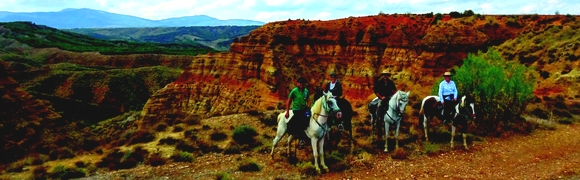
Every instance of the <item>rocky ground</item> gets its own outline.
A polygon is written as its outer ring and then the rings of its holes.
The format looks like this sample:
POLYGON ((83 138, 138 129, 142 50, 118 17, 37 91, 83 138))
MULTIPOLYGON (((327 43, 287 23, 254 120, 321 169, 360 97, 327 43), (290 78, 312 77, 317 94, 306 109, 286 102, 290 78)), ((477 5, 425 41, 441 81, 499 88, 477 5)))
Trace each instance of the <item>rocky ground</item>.
MULTIPOLYGON (((101 173, 84 179, 218 179, 219 175, 236 179, 576 179, 580 178, 580 125, 574 124, 572 125, 557 125, 557 130, 539 130, 530 135, 521 135, 505 138, 494 138, 472 144, 469 150, 458 148, 433 155, 411 156, 404 160, 395 160, 391 158, 390 154, 384 153, 373 155, 369 154, 351 158, 351 168, 342 172, 330 172, 315 176, 308 176, 300 173, 294 165, 290 164, 282 152, 275 155, 275 160, 271 159, 267 150, 256 153, 236 154, 232 155, 210 154, 196 158, 193 163, 172 163, 157 167, 141 166, 137 168, 112 172, 101 173), (236 161, 247 157, 264 166, 259 172, 241 172, 232 168, 236 161)), ((309 149, 298 149, 298 157, 306 157, 309 149)))

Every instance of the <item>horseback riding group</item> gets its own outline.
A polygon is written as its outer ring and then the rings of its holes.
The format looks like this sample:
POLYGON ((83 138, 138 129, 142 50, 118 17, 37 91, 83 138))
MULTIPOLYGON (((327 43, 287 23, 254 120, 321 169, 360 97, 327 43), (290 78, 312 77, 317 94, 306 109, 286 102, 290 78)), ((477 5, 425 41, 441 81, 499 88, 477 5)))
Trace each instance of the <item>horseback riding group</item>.
MULTIPOLYGON (((340 130, 347 129, 350 133, 350 139, 352 144, 352 126, 350 121, 353 114, 351 104, 342 97, 342 84, 338 79, 336 73, 332 72, 330 76, 330 82, 326 83, 322 89, 317 89, 314 105, 310 101, 310 93, 306 87, 307 83, 306 78, 300 77, 297 82, 297 86, 290 91, 286 105, 286 110, 278 116, 277 134, 273 142, 271 154, 273 156, 274 148, 284 135, 288 132, 288 154, 290 150, 290 143, 294 136, 302 140, 310 140, 314 156, 316 170, 320 173, 318 156, 320 159, 320 163, 323 168, 329 170, 324 163, 324 155, 323 150, 325 137, 328 133, 332 125, 336 124, 340 130)), ((468 118, 475 118, 474 99, 467 95, 463 96, 458 100, 458 92, 455 82, 451 80, 452 73, 444 72, 444 80, 439 85, 438 96, 428 96, 421 102, 420 119, 424 128, 425 138, 428 142, 427 129, 427 121, 435 117, 442 120, 444 124, 451 123, 452 127, 452 136, 451 145, 453 148, 453 138, 457 126, 462 127, 459 131, 463 133, 464 145, 467 149, 465 132, 468 118)), ((385 145, 384 152, 388 151, 387 142, 390 125, 395 125, 395 136, 396 144, 394 148, 398 148, 398 137, 400 124, 403 118, 405 109, 409 100, 410 91, 406 92, 398 90, 395 84, 390 78, 392 74, 387 70, 383 70, 374 84, 374 93, 377 97, 372 100, 368 106, 371 119, 373 138, 375 129, 380 130, 380 122, 384 123, 385 137, 385 145)))

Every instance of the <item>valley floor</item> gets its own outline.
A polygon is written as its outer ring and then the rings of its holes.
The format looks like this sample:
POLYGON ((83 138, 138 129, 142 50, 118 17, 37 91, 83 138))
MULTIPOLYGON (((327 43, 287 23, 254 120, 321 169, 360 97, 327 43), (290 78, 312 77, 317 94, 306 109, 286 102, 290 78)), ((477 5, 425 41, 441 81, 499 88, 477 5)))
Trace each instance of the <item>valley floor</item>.
MULTIPOLYGON (((353 157, 352 167, 344 172, 331 172, 316 176, 307 177, 300 174, 294 165, 290 165, 284 156, 278 153, 274 161, 270 159, 269 152, 265 151, 255 154, 245 154, 227 155, 213 154, 197 158, 194 163, 173 163, 157 167, 141 166, 134 169, 111 172, 90 177, 85 179, 216 179, 215 173, 227 172, 230 177, 237 179, 576 179, 580 178, 580 125, 576 124, 570 125, 557 125, 557 130, 552 131, 542 130, 537 131, 530 135, 489 139, 483 142, 477 142, 472 145, 470 151, 459 148, 431 156, 421 156, 404 160, 394 160, 390 158, 390 154, 383 153, 362 159, 353 157), (231 170, 233 165, 229 162, 234 162, 240 158, 250 158, 264 166, 260 172, 247 173, 231 170)), ((304 150, 298 150, 298 157, 311 156, 304 150)), ((286 149, 282 144, 277 150, 286 149)))

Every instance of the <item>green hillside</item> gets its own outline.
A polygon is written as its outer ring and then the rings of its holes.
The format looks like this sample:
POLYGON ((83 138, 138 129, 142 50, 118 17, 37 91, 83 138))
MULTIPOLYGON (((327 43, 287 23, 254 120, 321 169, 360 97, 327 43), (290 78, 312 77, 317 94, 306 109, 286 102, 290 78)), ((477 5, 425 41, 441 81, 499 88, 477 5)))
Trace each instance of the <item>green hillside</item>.
POLYGON ((98 39, 88 36, 66 31, 64 31, 49 27, 28 22, 11 22, 9 23, 0 23, 0 34, 3 38, 16 40, 32 47, 39 48, 55 47, 64 50, 79 52, 98 52, 102 54, 118 55, 119 54, 163 54, 186 55, 191 55, 204 54, 210 52, 218 52, 209 47, 196 43, 181 44, 175 43, 166 43, 162 44, 156 43, 146 43, 122 41, 119 40, 113 41, 98 39))
POLYGON ((67 31, 78 33, 100 39, 116 41, 118 40, 148 43, 163 43, 196 44, 202 44, 221 51, 228 51, 233 39, 249 34, 253 30, 261 26, 215 26, 211 27, 207 26, 195 26, 193 27, 167 27, 145 28, 106 28, 84 29, 68 29, 67 31))

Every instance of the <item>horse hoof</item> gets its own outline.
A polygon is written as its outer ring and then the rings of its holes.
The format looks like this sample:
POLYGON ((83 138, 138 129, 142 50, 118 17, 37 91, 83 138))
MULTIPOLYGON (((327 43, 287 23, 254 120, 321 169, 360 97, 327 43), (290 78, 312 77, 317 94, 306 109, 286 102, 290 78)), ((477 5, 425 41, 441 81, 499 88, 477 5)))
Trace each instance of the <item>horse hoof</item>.
POLYGON ((317 167, 316 170, 317 174, 321 174, 321 172, 320 168, 317 167))
POLYGON ((388 148, 387 150, 385 147, 384 152, 388 152, 388 148))

